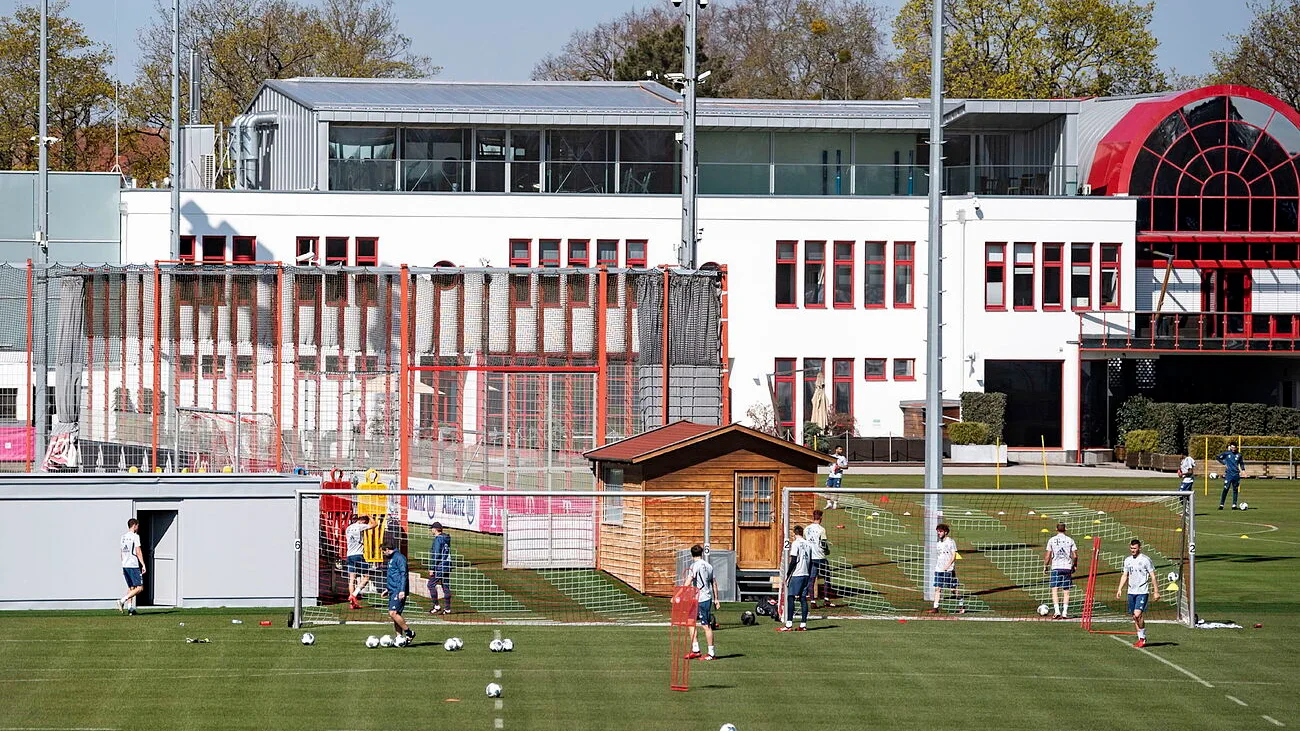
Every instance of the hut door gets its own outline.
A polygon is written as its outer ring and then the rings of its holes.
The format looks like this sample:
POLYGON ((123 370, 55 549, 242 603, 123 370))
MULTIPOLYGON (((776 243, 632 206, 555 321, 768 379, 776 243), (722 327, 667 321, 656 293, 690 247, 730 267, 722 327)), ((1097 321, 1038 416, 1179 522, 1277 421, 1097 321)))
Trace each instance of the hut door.
POLYGON ((738 569, 770 569, 776 567, 777 560, 775 550, 780 543, 776 534, 777 518, 775 511, 775 498, 778 473, 737 473, 735 477, 735 502, 736 508, 735 523, 737 532, 736 551, 738 569))

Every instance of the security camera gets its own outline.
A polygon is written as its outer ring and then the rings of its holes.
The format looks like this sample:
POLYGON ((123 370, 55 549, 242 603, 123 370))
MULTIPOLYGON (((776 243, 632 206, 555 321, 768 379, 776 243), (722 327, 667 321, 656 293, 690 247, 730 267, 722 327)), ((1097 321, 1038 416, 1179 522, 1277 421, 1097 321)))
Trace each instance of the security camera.
POLYGON ((312 263, 315 257, 315 253, 311 249, 300 254, 296 258, 296 263, 303 265, 312 263))
POLYGON ((711 70, 704 72, 698 76, 697 81, 699 82, 703 82, 712 74, 711 70))
POLYGON ((686 77, 685 78, 685 74, 678 72, 669 72, 664 74, 665 78, 670 81, 677 82, 684 81, 686 77))
POLYGON ((682 4, 683 0, 672 0, 673 5, 676 7, 680 7, 682 4))
POLYGON ((707 7, 709 3, 709 0, 699 0, 699 6, 702 8, 707 7))
POLYGON ((981 209, 981 204, 978 197, 972 197, 972 201, 973 209, 977 211, 981 209))

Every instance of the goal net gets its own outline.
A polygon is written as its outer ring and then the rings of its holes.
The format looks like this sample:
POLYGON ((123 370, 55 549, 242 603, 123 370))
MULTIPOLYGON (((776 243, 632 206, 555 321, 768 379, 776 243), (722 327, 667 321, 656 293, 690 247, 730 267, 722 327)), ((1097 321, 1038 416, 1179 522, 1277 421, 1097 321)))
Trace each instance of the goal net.
MULTIPOLYGON (((1053 618, 1052 571, 1045 571, 1045 546, 1061 522, 1078 547, 1078 564, 1070 582, 1069 600, 1061 609, 1071 620, 1083 617, 1090 573, 1095 575, 1097 589, 1087 609, 1091 622, 1127 621, 1125 601, 1113 599, 1131 538, 1140 539, 1160 578, 1160 599, 1147 609, 1148 620, 1192 623, 1194 615, 1194 517, 1191 493, 1150 491, 941 490, 853 488, 828 491, 790 488, 785 491, 783 516, 787 537, 794 526, 808 526, 814 509, 822 510, 828 546, 824 575, 817 580, 817 594, 830 600, 809 614, 872 617, 907 617, 931 613, 937 584, 942 585, 938 617, 1010 620, 1053 618), (935 577, 942 558, 935 527, 945 523, 956 546, 955 577, 935 577)), ((1063 580, 1057 576, 1058 598, 1064 605, 1063 580)), ((782 584, 782 611, 787 592, 782 584)))
POLYGON ((285 455, 275 419, 272 414, 218 410, 189 407, 176 407, 169 471, 212 472, 274 472, 288 469, 290 462, 285 455))
POLYGON ((378 548, 383 541, 397 541, 408 561, 408 596, 403 617, 415 623, 520 623, 667 624, 670 598, 693 543, 708 545, 709 498, 706 492, 580 491, 522 491, 487 488, 470 491, 325 491, 300 493, 300 580, 295 615, 304 623, 387 622, 386 565, 378 548), (348 559, 347 529, 357 515, 370 516, 362 560, 348 559), (435 523, 441 524, 446 539, 436 539, 435 523), (352 603, 348 593, 361 584, 352 603))

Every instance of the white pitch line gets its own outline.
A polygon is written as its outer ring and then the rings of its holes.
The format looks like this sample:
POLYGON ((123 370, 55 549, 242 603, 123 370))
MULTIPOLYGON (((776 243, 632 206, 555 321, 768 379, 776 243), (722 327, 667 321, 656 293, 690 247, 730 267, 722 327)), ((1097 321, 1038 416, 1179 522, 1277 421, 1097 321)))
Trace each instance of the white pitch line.
POLYGON ((501 699, 497 699, 494 704, 494 710, 502 710, 503 706, 503 702, 501 699))
MULTIPOLYGON (((1214 688, 1214 685, 1202 679, 1184 668, 1149 651, 1144 648, 1139 648, 1133 647, 1138 651, 1147 655, 1183 674, 1207 688, 1214 688)), ((1111 635, 1110 638, 1127 646, 1129 646, 1128 642, 1115 636, 1111 635)))
POLYGON ((1225 695, 1226 698, 1243 707, 1247 707, 1249 705, 1241 700, 1231 695, 1225 695))
POLYGON ((503 719, 498 717, 494 719, 494 729, 504 729, 504 724, 503 719))
POLYGON ((1280 727, 1284 727, 1286 725, 1284 723, 1267 715, 1263 715, 1260 717, 1267 721, 1276 726, 1280 727))
POLYGON ((502 672, 500 669, 496 669, 495 671, 494 669, 494 678, 499 679, 502 677, 502 672))

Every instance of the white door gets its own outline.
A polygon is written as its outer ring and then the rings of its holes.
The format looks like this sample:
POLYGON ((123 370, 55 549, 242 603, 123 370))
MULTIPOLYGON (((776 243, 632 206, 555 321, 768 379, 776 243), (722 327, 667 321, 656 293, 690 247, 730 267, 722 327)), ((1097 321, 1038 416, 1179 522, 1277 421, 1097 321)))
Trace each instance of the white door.
POLYGON ((145 577, 146 585, 151 588, 153 606, 177 606, 179 597, 178 586, 178 527, 177 510, 141 512, 142 522, 146 520, 150 546, 146 548, 146 559, 151 569, 145 577))

